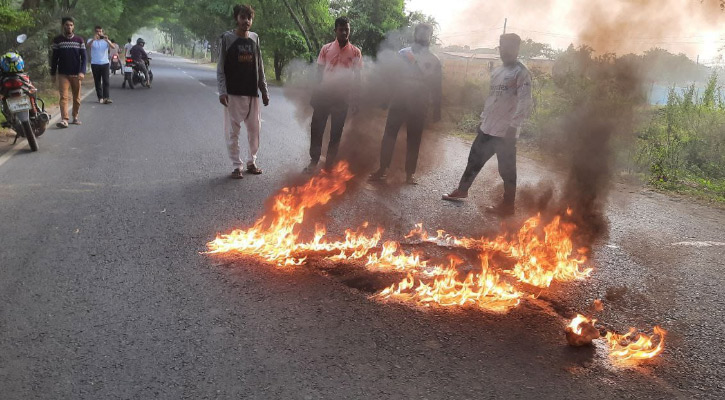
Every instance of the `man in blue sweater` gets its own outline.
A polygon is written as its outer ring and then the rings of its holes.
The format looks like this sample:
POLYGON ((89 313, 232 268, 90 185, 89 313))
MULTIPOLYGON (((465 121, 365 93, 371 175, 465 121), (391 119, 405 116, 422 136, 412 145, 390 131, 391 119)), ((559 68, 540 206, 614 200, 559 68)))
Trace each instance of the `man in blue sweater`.
POLYGON ((60 128, 67 128, 69 123, 68 106, 68 89, 70 88, 73 96, 72 123, 78 125, 82 124, 78 117, 81 102, 80 97, 81 82, 84 78, 86 71, 86 49, 84 39, 74 34, 74 19, 70 17, 62 17, 62 24, 63 33, 55 38, 52 43, 52 52, 50 73, 54 82, 59 82, 61 121, 56 124, 60 128))

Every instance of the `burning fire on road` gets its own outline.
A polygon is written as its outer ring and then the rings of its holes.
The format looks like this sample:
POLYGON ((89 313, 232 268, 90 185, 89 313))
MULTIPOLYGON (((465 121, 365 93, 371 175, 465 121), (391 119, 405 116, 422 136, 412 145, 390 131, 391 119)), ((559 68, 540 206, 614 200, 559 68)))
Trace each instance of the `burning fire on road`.
POLYGON ((654 334, 649 336, 632 328, 624 335, 607 331, 604 337, 601 337, 600 331, 595 325, 597 320, 588 318, 580 314, 578 314, 565 329, 566 337, 570 345, 577 346, 590 345, 593 340, 601 339, 605 341, 609 350, 609 355, 615 362, 626 363, 634 361, 650 359, 656 356, 662 352, 664 348, 665 338, 667 332, 659 326, 653 327, 654 334))
MULTIPOLYGON (((208 254, 232 253, 247 256, 281 268, 293 268, 313 262, 330 262, 354 265, 376 274, 399 274, 403 279, 375 293, 372 298, 379 301, 395 301, 421 307, 473 307, 492 312, 506 312, 516 307, 527 297, 534 297, 555 282, 568 282, 587 278, 593 269, 587 266, 587 249, 574 250, 572 235, 577 227, 558 215, 546 224, 539 214, 526 220, 518 231, 512 234, 504 233, 493 239, 483 238, 457 237, 442 231, 431 237, 420 223, 401 241, 382 241, 383 227, 371 231, 367 222, 357 229, 348 229, 342 239, 329 239, 325 226, 318 224, 308 240, 303 239, 301 225, 311 209, 325 205, 345 192, 353 176, 346 162, 340 162, 330 171, 322 171, 300 186, 284 188, 273 198, 271 210, 246 230, 240 229, 221 235, 207 244, 208 254), (420 244, 431 244, 450 252, 445 262, 440 262, 420 244), (471 252, 478 257, 477 264, 466 260, 471 252), (416 249, 412 251, 405 250, 413 245, 416 249)), ((606 333, 612 357, 631 360, 650 358, 660 353, 664 345, 664 331, 657 327, 654 334, 660 337, 657 345, 653 347, 651 338, 643 335, 606 333)), ((593 327, 594 322, 581 316, 566 332, 571 339, 586 344, 599 337, 599 331, 593 327)), ((567 210, 567 216, 571 216, 573 210, 567 210)))

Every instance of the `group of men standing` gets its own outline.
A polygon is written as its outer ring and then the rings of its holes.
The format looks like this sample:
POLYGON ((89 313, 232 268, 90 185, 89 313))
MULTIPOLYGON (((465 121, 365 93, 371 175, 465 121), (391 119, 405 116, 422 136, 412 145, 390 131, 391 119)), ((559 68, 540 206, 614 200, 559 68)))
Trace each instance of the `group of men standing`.
MULTIPOLYGON (((515 34, 503 34, 500 38, 500 53, 503 64, 492 71, 489 95, 486 100, 476 138, 472 144, 466 167, 457 188, 443 195, 443 200, 460 201, 465 199, 475 178, 487 161, 495 154, 498 160, 498 168, 504 184, 503 200, 488 211, 506 216, 513 213, 516 191, 516 143, 523 122, 530 115, 532 106, 531 77, 527 69, 518 59, 521 38, 515 34)), ((232 178, 242 179, 245 167, 240 154, 239 136, 242 123, 247 127, 248 145, 246 173, 262 174, 256 162, 261 124, 259 92, 266 107, 269 103, 269 95, 262 60, 258 35, 250 31, 254 17, 253 7, 239 4, 232 13, 238 27, 221 35, 219 62, 217 68, 219 100, 224 107, 226 144, 233 167, 232 178)), ((406 184, 417 184, 416 172, 420 147, 431 107, 433 122, 441 119, 442 87, 442 69, 440 61, 429 49, 434 29, 429 23, 415 26, 413 45, 398 51, 398 69, 390 80, 394 85, 381 145, 378 169, 370 175, 369 181, 381 181, 386 179, 398 133, 403 124, 407 125, 406 184)), ((324 168, 332 167, 336 159, 348 111, 357 112, 363 63, 361 50, 349 42, 350 22, 345 16, 335 20, 336 40, 323 46, 317 60, 317 85, 310 102, 313 112, 310 128, 310 162, 302 172, 311 173, 316 170, 322 154, 324 131, 329 118, 331 127, 324 168)))
MULTIPOLYGON (((79 36, 75 35, 75 20, 71 17, 63 17, 61 21, 62 33, 54 38, 51 46, 52 50, 50 74, 59 87, 61 120, 55 125, 59 128, 66 128, 71 124, 80 125, 79 113, 81 102, 81 83, 86 75, 88 58, 90 61, 98 102, 102 104, 109 104, 113 102, 110 98, 110 62, 114 54, 119 55, 119 46, 104 33, 104 29, 100 26, 94 26, 94 36, 86 42, 79 36), (68 106, 70 98, 69 89, 72 97, 72 121, 69 117, 68 106)), ((148 57, 143 48, 143 39, 138 39, 136 46, 129 46, 131 42, 130 37, 124 51, 124 56, 138 59, 137 64, 144 64, 143 59, 148 57)))

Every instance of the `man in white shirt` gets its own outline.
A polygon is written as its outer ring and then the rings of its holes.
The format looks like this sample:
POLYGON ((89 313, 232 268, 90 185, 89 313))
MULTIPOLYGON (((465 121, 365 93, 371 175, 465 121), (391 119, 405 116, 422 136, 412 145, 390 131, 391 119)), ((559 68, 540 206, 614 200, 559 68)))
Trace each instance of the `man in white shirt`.
POLYGON ((113 103, 109 97, 110 85, 110 67, 109 50, 116 47, 104 33, 102 26, 95 26, 95 36, 87 41, 87 48, 90 53, 91 65, 97 95, 99 103, 106 104, 113 103))
POLYGON ((461 178, 458 188, 449 193, 443 195, 443 200, 460 201, 468 197, 468 191, 477 175, 489 159, 496 153, 499 172, 504 184, 504 196, 502 202, 495 206, 489 207, 487 211, 501 215, 510 215, 514 213, 514 207, 517 175, 516 170, 516 141, 522 124, 530 115, 532 108, 531 75, 526 67, 518 60, 521 38, 515 34, 505 34, 500 36, 500 54, 503 65, 492 71, 489 95, 486 100, 477 136, 471 148, 466 168, 461 178))
POLYGON ((393 83, 394 91, 389 109, 381 146, 380 161, 380 168, 369 177, 369 181, 381 181, 386 179, 386 172, 391 163, 398 133, 404 123, 407 127, 406 150, 406 183, 414 185, 418 183, 415 176, 420 148, 428 110, 432 104, 433 122, 439 121, 441 116, 442 68, 440 61, 429 49, 434 27, 429 24, 417 24, 414 31, 414 44, 399 51, 399 56, 397 68, 398 72, 393 83))
POLYGON ((124 59, 129 58, 130 58, 130 53, 131 47, 132 49, 134 45, 132 43, 132 38, 128 38, 127 40, 127 44, 125 44, 124 49, 124 59))

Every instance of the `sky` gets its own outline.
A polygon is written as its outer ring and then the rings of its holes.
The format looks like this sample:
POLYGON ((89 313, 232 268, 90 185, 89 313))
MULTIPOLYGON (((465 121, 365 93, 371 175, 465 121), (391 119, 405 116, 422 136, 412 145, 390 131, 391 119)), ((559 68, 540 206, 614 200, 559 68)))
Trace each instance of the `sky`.
POLYGON ((469 0, 406 0, 406 10, 418 10, 434 17, 440 26, 439 38, 444 45, 468 45, 472 47, 495 47, 503 30, 504 21, 507 17, 507 31, 517 33, 523 38, 551 44, 555 48, 565 48, 571 43, 578 45, 585 43, 602 52, 609 51, 617 53, 640 52, 653 47, 662 47, 674 53, 685 53, 691 58, 707 63, 715 60, 722 55, 725 44, 725 13, 720 11, 716 0, 705 0, 704 4, 696 0, 469 0))

